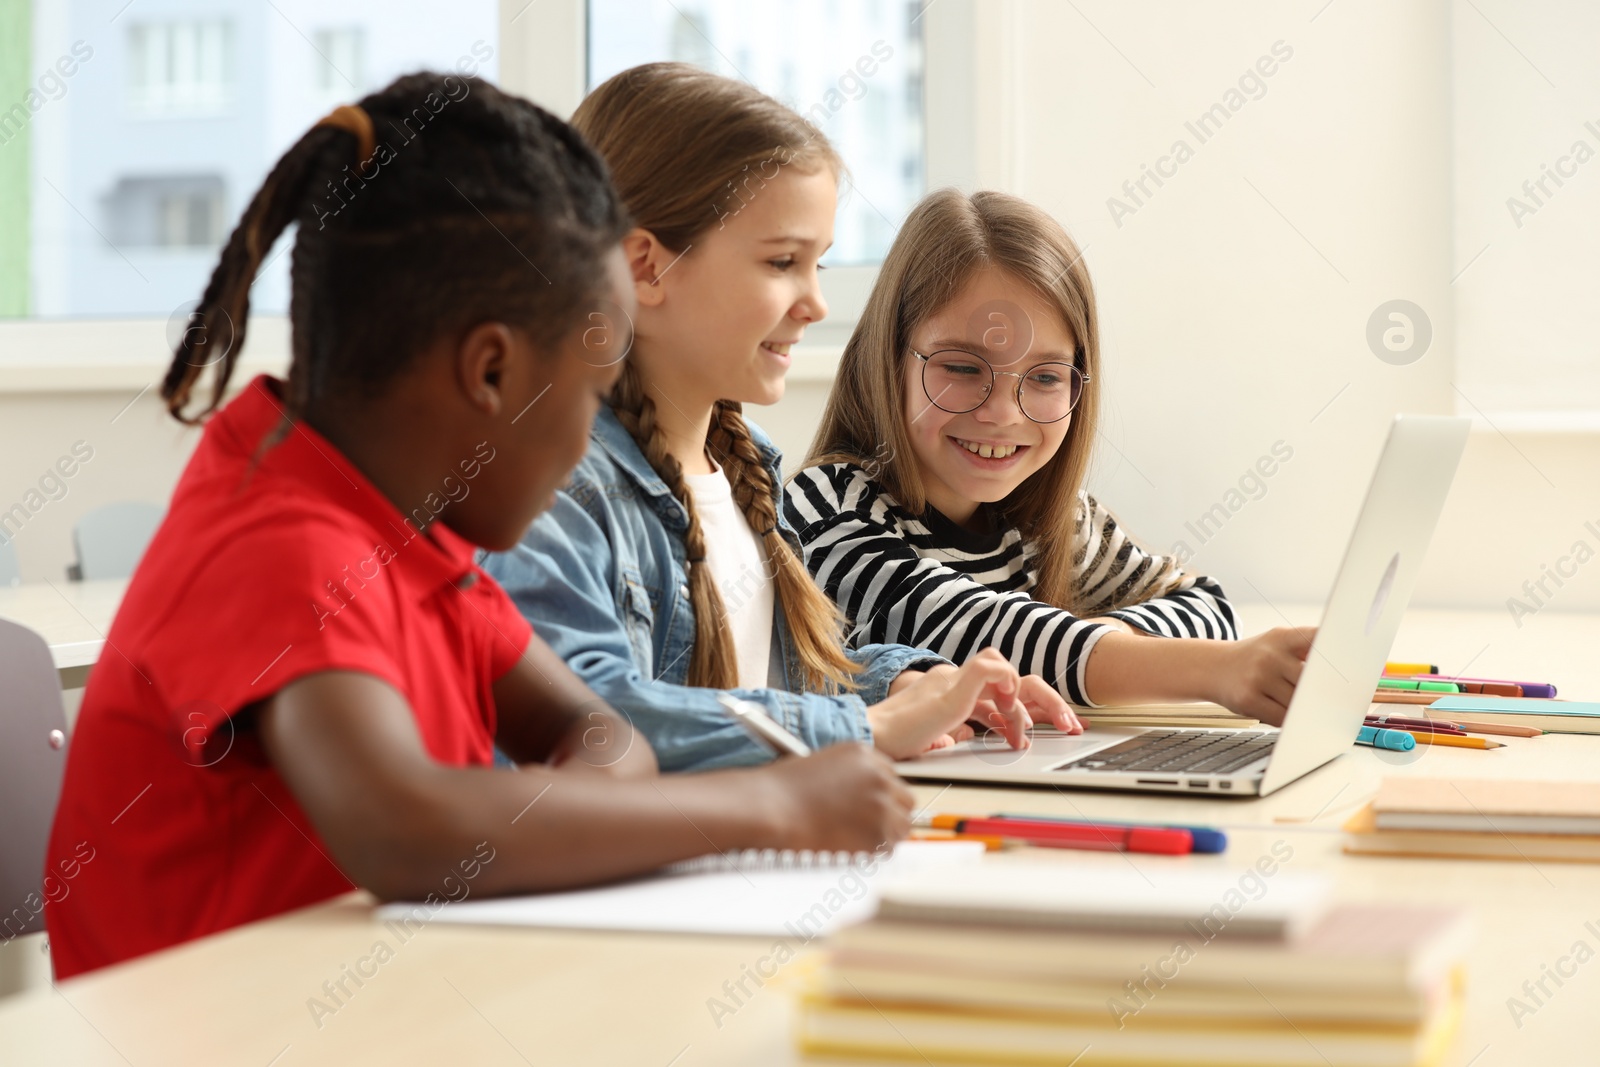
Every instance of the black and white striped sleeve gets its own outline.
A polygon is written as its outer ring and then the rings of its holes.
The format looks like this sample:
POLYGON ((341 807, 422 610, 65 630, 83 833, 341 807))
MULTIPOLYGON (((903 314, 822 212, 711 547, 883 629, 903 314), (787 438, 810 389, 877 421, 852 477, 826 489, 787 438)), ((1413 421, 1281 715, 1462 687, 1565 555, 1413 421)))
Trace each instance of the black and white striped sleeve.
POLYGON ((850 643, 891 642, 927 649, 959 663, 986 646, 998 649, 1021 673, 1045 676, 1071 703, 1093 707, 1085 687, 1085 671, 1091 649, 1110 628, 1033 599, 1023 592, 999 592, 936 560, 922 558, 900 532, 888 502, 862 470, 845 464, 808 468, 795 476, 788 487, 784 514, 800 535, 808 568, 851 621, 850 643))
POLYGON ((1112 616, 1150 634, 1168 637, 1194 637, 1234 640, 1238 637, 1236 616, 1219 583, 1205 576, 1184 574, 1176 559, 1148 552, 1126 534, 1110 511, 1088 494, 1082 493, 1077 542, 1080 547, 1076 571, 1085 612, 1093 617, 1112 616))

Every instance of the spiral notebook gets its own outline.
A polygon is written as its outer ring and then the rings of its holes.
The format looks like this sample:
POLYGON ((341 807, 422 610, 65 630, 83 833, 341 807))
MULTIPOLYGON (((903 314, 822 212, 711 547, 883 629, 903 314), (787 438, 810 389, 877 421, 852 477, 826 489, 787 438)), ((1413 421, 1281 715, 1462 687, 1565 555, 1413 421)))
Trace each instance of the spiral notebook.
POLYGON ((877 908, 877 886, 891 877, 942 866, 977 864, 985 851, 982 842, 952 841, 900 842, 889 857, 871 854, 756 851, 704 857, 670 866, 651 876, 583 890, 447 903, 437 908, 405 902, 380 906, 374 915, 379 921, 395 920, 625 931, 814 938, 845 924, 870 918, 877 908))

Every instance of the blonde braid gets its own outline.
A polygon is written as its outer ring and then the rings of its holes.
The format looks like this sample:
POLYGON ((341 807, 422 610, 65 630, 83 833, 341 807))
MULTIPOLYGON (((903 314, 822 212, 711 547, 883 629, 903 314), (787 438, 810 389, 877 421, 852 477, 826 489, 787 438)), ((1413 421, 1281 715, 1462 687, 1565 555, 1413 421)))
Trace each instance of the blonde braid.
POLYGON ((836 604, 819 588, 789 544, 777 530, 777 503, 774 484, 743 418, 741 403, 720 400, 714 409, 707 444, 718 456, 735 500, 766 550, 776 594, 801 662, 807 690, 828 692, 855 687, 854 676, 861 668, 845 654, 842 643, 843 617, 836 604))
POLYGON ((737 684, 737 665, 731 634, 724 623, 725 609, 706 556, 705 536, 678 460, 668 451, 656 421, 655 402, 648 396, 635 365, 626 363, 611 396, 611 403, 618 420, 629 432, 652 467, 685 509, 689 524, 685 535, 690 601, 695 621, 695 637, 687 679, 688 685, 719 689, 734 688, 737 684))

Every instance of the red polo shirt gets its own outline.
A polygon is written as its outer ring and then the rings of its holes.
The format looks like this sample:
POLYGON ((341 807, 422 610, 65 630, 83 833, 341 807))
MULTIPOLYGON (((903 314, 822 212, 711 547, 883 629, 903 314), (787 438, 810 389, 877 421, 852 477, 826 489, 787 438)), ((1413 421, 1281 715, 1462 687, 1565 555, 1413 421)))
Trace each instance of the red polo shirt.
MULTIPOLYGON (((62 978, 327 898, 352 888, 247 726, 232 716, 301 677, 327 670, 355 670, 383 679, 407 698, 427 750, 438 762, 457 766, 490 764, 496 723, 490 683, 514 666, 532 632, 500 587, 473 564, 473 547, 438 523, 423 534, 321 435, 297 423, 277 445, 261 446, 282 421, 279 383, 263 375, 211 420, 174 493, 169 513, 138 566, 91 677, 73 735, 47 859, 53 898, 45 910, 56 974, 62 978)), ((471 461, 493 462, 486 445, 471 461)))

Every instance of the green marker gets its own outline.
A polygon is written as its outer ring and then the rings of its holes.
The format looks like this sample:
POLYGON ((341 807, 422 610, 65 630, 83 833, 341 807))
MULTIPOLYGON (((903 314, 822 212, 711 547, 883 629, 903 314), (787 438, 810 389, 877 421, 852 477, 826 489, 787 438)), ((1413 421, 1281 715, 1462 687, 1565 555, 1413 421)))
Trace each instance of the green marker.
POLYGON ((1384 678, 1380 678, 1377 683, 1379 688, 1386 689, 1444 693, 1458 693, 1462 690, 1457 683, 1384 678))

